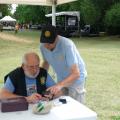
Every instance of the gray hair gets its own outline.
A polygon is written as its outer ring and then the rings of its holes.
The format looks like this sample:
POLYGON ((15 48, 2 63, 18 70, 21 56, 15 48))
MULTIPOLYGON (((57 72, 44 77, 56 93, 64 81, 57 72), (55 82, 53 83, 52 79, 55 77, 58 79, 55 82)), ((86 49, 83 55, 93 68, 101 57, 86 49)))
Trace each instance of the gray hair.
POLYGON ((28 52, 24 54, 22 58, 22 64, 27 64, 27 60, 29 56, 36 57, 34 58, 38 59, 39 62, 40 60, 40 59, 38 55, 34 52, 28 52))

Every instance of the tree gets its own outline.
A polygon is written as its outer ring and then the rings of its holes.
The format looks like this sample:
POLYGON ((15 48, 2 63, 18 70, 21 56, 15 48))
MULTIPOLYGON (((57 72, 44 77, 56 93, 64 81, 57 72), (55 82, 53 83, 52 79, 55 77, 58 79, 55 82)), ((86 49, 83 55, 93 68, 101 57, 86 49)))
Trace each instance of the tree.
POLYGON ((110 9, 111 6, 116 3, 120 2, 120 0, 91 0, 94 4, 94 5, 99 8, 97 9, 100 9, 102 13, 102 10, 105 14, 106 10, 110 9))
POLYGON ((45 19, 45 7, 41 6, 33 6, 23 5, 19 5, 17 8, 15 13, 14 14, 15 18, 20 22, 18 23, 31 23, 29 22, 36 23, 44 23, 45 19))
POLYGON ((99 20, 100 14, 99 10, 97 10, 97 9, 91 1, 92 0, 84 0, 81 5, 81 13, 83 17, 83 19, 86 25, 87 24, 93 25, 99 20))
POLYGON ((25 11, 25 6, 21 5, 20 5, 16 8, 16 12, 14 14, 15 17, 19 23, 24 23, 25 22, 24 13, 26 10, 25 11), (23 12, 23 16, 22 14, 23 12))
POLYGON ((105 24, 107 28, 108 33, 113 34, 120 34, 120 3, 113 5, 110 10, 107 11, 105 17, 105 24))
POLYGON ((57 12, 65 11, 69 11, 70 9, 70 4, 68 3, 69 4, 65 4, 57 6, 57 10, 56 8, 57 12))
POLYGON ((3 17, 7 15, 11 15, 10 14, 11 5, 1 4, 0 5, 0 12, 2 12, 2 15, 3 17))

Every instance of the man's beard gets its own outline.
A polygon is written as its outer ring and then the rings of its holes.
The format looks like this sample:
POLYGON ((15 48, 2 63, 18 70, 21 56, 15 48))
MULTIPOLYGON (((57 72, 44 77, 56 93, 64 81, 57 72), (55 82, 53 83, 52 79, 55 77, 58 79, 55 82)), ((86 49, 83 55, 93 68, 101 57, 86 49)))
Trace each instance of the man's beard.
POLYGON ((35 75, 31 75, 28 71, 24 71, 26 76, 30 78, 36 78, 38 75, 40 71, 39 69, 35 75))

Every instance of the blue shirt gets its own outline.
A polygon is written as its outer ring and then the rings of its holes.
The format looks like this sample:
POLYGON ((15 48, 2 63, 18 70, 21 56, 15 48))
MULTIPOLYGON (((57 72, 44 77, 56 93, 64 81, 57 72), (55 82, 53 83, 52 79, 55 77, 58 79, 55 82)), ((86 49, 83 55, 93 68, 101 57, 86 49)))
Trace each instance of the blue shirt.
MULTIPOLYGON (((27 92, 27 96, 29 96, 33 94, 33 93, 37 93, 36 80, 37 79, 30 78, 26 76, 25 79, 27 92)), ((4 88, 13 93, 15 89, 14 85, 12 83, 10 78, 8 77, 4 85, 4 88)), ((47 88, 52 86, 56 84, 55 83, 49 74, 47 76, 46 82, 46 86, 47 88)))
POLYGON ((59 41, 58 39, 55 49, 52 51, 51 51, 44 47, 44 43, 42 43, 40 47, 42 55, 43 55, 43 59, 49 63, 51 65, 55 71, 57 75, 58 82, 63 80, 70 75, 70 70, 72 65, 76 64, 78 67, 80 72, 80 76, 79 79, 78 79, 74 82, 73 86, 81 83, 84 82, 85 79, 87 75, 87 70, 86 72, 85 64, 78 51, 76 47, 73 42, 69 39, 61 36, 58 36, 59 41))

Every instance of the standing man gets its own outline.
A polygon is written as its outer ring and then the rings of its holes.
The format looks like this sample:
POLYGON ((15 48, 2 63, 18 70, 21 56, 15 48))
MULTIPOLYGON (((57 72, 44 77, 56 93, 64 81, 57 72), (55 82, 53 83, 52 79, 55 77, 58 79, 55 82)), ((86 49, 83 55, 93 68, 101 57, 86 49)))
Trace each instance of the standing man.
POLYGON ((15 34, 17 34, 19 29, 19 25, 18 22, 15 26, 15 34))
POLYGON ((56 27, 52 26, 45 26, 42 30, 40 42, 41 42, 41 47, 40 45, 41 52, 43 56, 44 61, 43 64, 43 68, 47 69, 48 70, 50 64, 52 66, 57 75, 57 80, 58 80, 57 84, 47 89, 49 91, 53 94, 57 94, 62 88, 68 88, 68 94, 75 99, 82 103, 84 103, 85 91, 84 87, 87 74, 84 62, 79 53, 74 43, 69 39, 61 36, 57 34, 57 30, 56 27))

